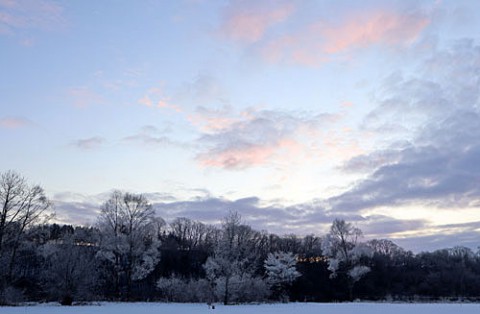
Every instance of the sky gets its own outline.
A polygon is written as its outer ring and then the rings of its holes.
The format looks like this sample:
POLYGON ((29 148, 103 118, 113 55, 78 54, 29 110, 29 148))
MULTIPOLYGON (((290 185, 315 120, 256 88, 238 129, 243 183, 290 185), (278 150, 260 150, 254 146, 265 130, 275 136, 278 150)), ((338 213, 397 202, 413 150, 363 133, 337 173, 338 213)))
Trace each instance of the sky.
POLYGON ((41 185, 54 203, 57 223, 94 225, 100 206, 114 189, 145 194, 160 216, 168 222, 178 216, 216 224, 231 210, 238 211, 247 225, 278 234, 324 235, 335 218, 343 219, 363 230, 365 239, 387 238, 412 251, 432 250, 460 245, 477 248, 480 244, 480 3, 476 1, 412 1, 242 0, 112 1, 0 0, 0 171, 16 170, 33 183, 41 185))

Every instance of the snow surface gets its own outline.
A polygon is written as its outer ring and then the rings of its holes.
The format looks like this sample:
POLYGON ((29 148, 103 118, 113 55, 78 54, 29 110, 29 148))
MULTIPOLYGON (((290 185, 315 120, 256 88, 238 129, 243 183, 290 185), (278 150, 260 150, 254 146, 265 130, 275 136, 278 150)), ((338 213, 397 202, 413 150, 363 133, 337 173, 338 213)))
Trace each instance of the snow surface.
POLYGON ((199 313, 212 314, 241 314, 245 313, 262 314, 365 314, 404 314, 449 314, 456 313, 467 314, 480 313, 480 304, 462 304, 458 303, 436 304, 398 304, 376 303, 330 303, 326 304, 316 303, 265 304, 257 305, 243 305, 229 306, 217 305, 215 310, 208 309, 207 304, 186 304, 164 303, 101 303, 96 305, 65 307, 51 304, 30 306, 10 307, 0 307, 0 314, 106 314, 194 314, 199 313))

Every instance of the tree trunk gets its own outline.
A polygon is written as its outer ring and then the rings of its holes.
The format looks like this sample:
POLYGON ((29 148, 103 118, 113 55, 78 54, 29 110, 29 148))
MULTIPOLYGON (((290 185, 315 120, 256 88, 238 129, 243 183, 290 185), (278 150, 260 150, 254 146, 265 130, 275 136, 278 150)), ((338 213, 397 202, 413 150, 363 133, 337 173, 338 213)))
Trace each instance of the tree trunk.
POLYGON ((350 280, 349 279, 348 288, 348 297, 349 301, 353 301, 353 291, 354 283, 350 280))
POLYGON ((224 305, 228 305, 229 299, 229 281, 230 277, 227 276, 225 279, 225 284, 224 301, 224 305))

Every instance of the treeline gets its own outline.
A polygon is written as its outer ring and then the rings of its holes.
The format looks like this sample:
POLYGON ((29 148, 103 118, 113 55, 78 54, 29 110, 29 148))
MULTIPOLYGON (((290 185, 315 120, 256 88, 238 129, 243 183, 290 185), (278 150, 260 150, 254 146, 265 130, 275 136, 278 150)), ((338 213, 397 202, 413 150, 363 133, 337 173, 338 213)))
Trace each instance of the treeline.
POLYGON ((313 235, 301 237, 292 234, 283 236, 255 230, 243 222, 239 214, 233 210, 224 219, 219 227, 182 217, 168 223, 158 216, 145 196, 115 191, 101 207, 97 222, 93 227, 48 224, 53 207, 41 187, 31 185, 17 173, 10 171, 0 175, 0 304, 13 304, 26 301, 57 301, 66 305, 97 300, 192 302, 221 302, 227 304, 247 302, 286 301, 302 301, 325 302, 357 299, 374 300, 397 299, 404 300, 477 298, 480 294, 480 254, 464 247, 414 254, 385 239, 361 242, 361 231, 343 220, 334 220, 328 234, 320 237, 313 235))

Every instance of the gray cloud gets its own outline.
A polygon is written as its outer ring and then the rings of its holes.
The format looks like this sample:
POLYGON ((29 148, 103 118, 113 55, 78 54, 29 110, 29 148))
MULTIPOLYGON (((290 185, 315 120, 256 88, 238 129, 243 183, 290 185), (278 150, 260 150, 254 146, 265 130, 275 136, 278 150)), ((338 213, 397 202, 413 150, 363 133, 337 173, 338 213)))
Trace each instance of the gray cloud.
POLYGON ((445 248, 449 248, 461 245, 471 248, 474 250, 478 249, 478 245, 480 221, 462 224, 436 226, 434 229, 435 233, 422 236, 415 236, 404 238, 393 238, 394 242, 414 252, 427 251, 431 251, 445 248))
MULTIPOLYGON (((200 196, 185 200, 180 200, 170 195, 161 193, 149 196, 159 215, 168 220, 183 216, 209 223, 217 223, 231 210, 239 211, 248 225, 280 234, 290 233, 323 235, 335 217, 353 222, 364 230, 366 238, 390 238, 409 249, 416 251, 459 245, 478 246, 479 223, 434 226, 424 220, 403 220, 385 216, 366 216, 362 211, 380 206, 395 206, 411 204, 439 207, 480 207, 480 192, 477 185, 480 180, 480 68, 480 47, 465 39, 454 45, 448 51, 439 51, 422 65, 413 77, 397 73, 388 78, 380 95, 378 105, 366 118, 363 125, 367 130, 380 132, 394 139, 409 138, 402 141, 396 140, 388 147, 350 160, 342 167, 344 171, 362 172, 365 176, 344 192, 332 198, 288 206, 276 203, 267 203, 256 197, 231 200, 213 196, 207 191, 191 194, 200 196), (423 231, 420 236, 400 237, 405 230, 412 234, 423 231)), ((209 115, 218 124, 205 131, 199 142, 206 149, 196 158, 218 163, 210 165, 231 169, 242 169, 259 164, 272 157, 282 141, 291 140, 304 128, 314 130, 335 120, 335 116, 261 111, 248 112, 245 116, 232 115, 228 110, 213 112, 203 110, 200 114, 209 115), (226 117, 230 119, 220 121, 214 119, 226 117)), ((94 217, 99 203, 82 200, 70 201, 63 200, 57 203, 58 213, 65 213, 64 221, 80 221, 84 217, 94 217)), ((139 132, 158 138, 162 135, 151 127, 139 132)), ((132 140, 148 143, 145 138, 139 137, 132 140)))
POLYGON ((93 137, 82 139, 77 140, 72 142, 71 145, 83 150, 91 150, 99 148, 104 145, 107 141, 102 137, 97 136, 93 137))
POLYGON ((144 133, 139 133, 137 134, 131 135, 123 138, 122 140, 125 142, 131 143, 135 143, 148 146, 163 145, 167 145, 172 143, 170 139, 168 137, 164 136, 154 136, 150 134, 144 133))
MULTIPOLYGON (((318 204, 300 204, 289 206, 277 204, 264 203, 257 197, 250 197, 233 200, 210 196, 202 189, 196 197, 186 200, 178 200, 175 196, 164 193, 149 193, 145 194, 156 210, 157 214, 166 220, 171 221, 178 217, 185 217, 211 224, 218 224, 231 210, 236 211, 242 215, 244 222, 259 230, 267 230, 278 234, 295 233, 301 235, 318 232, 319 228, 327 230, 328 226, 334 218, 329 216, 318 204)), ((109 192, 89 196, 73 193, 63 193, 55 194, 52 199, 55 205, 57 214, 56 221, 61 223, 76 224, 95 224, 101 204, 109 198, 109 192)))
POLYGON ((299 221, 294 208, 287 208, 279 206, 261 205, 260 200, 256 197, 252 197, 235 200, 229 200, 221 198, 209 197, 207 198, 199 198, 186 201, 182 201, 167 203, 157 203, 154 205, 160 215, 169 219, 177 217, 187 217, 203 221, 209 223, 217 223, 227 215, 231 210, 239 212, 247 223, 258 229, 269 229, 267 225, 278 226, 282 225, 288 222, 299 221))
POLYGON ((88 196, 76 193, 66 192, 61 193, 56 193, 52 198, 56 214, 55 219, 57 223, 87 225, 93 225, 96 221, 100 206, 108 197, 108 193, 104 193, 93 196, 88 196))
MULTIPOLYGON (((478 242, 480 222, 434 226, 423 220, 403 220, 381 215, 362 216, 355 214, 340 214, 324 209, 321 203, 315 202, 297 204, 286 206, 276 203, 267 203, 256 197, 250 197, 232 200, 212 196, 202 190, 197 196, 189 200, 179 200, 175 196, 164 193, 151 193, 145 194, 156 210, 157 214, 168 222, 172 221, 178 217, 185 217, 201 221, 205 223, 218 225, 225 216, 232 210, 240 213, 244 222, 257 230, 264 230, 281 235, 293 233, 300 236, 311 234, 322 236, 327 233, 332 222, 336 218, 347 220, 357 226, 364 232, 365 240, 376 238, 388 238, 409 250, 417 251, 438 249, 458 245, 463 245, 475 248, 478 242), (401 233, 408 231, 413 233, 428 230, 428 235, 401 237, 401 233)), ((56 212, 56 223, 92 225, 96 223, 101 204, 108 199, 110 192, 106 192, 101 194, 88 196, 74 193, 58 193, 53 196, 56 212)))
POLYGON ((181 147, 185 148, 189 146, 188 144, 179 142, 174 140, 169 136, 170 131, 170 126, 166 126, 165 128, 161 129, 151 125, 143 126, 138 133, 124 137, 121 141, 127 144, 132 144, 139 145, 143 147, 148 148, 163 147, 168 145, 173 146, 181 147))
POLYGON ((373 215, 365 217, 362 221, 361 220, 358 224, 362 231, 371 238, 372 237, 389 238, 396 233, 403 232, 424 230, 428 226, 428 222, 424 220, 419 219, 411 220, 403 220, 397 219, 383 215, 373 215))
POLYGON ((63 224, 86 225, 91 225, 95 224, 99 211, 99 207, 97 203, 81 202, 65 202, 54 200, 56 213, 55 222, 63 224))
POLYGON ((473 45, 473 41, 465 40, 459 42, 449 50, 438 52, 420 68, 418 77, 407 79, 398 76, 394 79, 390 78, 385 85, 386 96, 365 120, 365 127, 377 131, 383 126, 401 122, 408 127, 411 141, 392 144, 388 149, 357 157, 346 163, 343 169, 349 171, 356 170, 367 171, 369 175, 345 192, 328 200, 329 205, 335 210, 357 212, 361 210, 378 206, 393 206, 411 203, 421 203, 439 206, 478 206, 480 198, 478 183, 480 179, 480 103, 480 47, 473 45), (372 116, 382 117, 372 124, 372 116))

